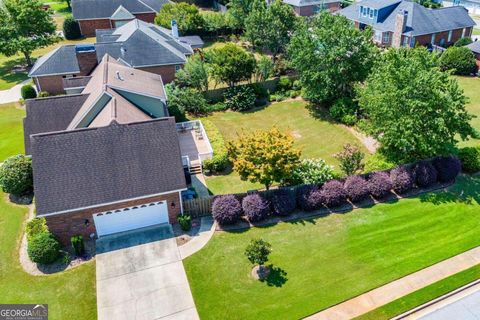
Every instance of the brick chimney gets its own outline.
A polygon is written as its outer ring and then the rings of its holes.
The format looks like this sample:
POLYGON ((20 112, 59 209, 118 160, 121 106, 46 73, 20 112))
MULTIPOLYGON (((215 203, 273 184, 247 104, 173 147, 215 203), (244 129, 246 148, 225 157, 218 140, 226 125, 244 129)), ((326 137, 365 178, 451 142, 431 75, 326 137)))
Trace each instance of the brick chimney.
POLYGON ((80 71, 79 76, 84 76, 89 75, 98 64, 97 59, 96 50, 94 45, 76 45, 76 56, 80 71))
POLYGON ((395 26, 392 39, 392 46, 396 48, 398 48, 402 46, 402 34, 405 30, 406 28, 406 24, 408 16, 408 11, 402 10, 401 10, 397 13, 395 21, 395 26))

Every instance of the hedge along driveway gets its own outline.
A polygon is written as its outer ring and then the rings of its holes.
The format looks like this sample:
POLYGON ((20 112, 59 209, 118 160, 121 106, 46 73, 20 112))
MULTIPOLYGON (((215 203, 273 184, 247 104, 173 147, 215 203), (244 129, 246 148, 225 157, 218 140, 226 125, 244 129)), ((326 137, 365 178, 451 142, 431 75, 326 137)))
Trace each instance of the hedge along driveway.
POLYGON ((256 319, 260 314, 263 319, 297 319, 324 309, 413 272, 480 245, 480 177, 470 178, 463 177, 446 192, 435 192, 390 203, 380 204, 368 209, 360 209, 344 214, 334 214, 324 217, 235 232, 217 232, 205 248, 184 261, 197 308, 202 319, 256 319), (271 262, 274 267, 273 276, 265 283, 254 281, 249 275, 251 267, 244 255, 245 248, 251 238, 262 238, 272 243, 271 262))
MULTIPOLYGON (((313 114, 307 107, 307 102, 300 100, 290 100, 279 103, 275 103, 255 111, 247 112, 218 112, 206 118, 216 125, 226 140, 233 139, 244 129, 248 132, 259 129, 269 129, 274 125, 283 130, 289 130, 295 139, 295 147, 302 149, 302 158, 322 158, 329 164, 333 164, 338 172, 338 162, 332 155, 341 150, 345 143, 354 143, 359 145, 363 152, 367 153, 366 149, 357 138, 344 127, 334 123, 323 113, 313 114)), ((207 177, 207 183, 210 190, 213 194, 219 194, 245 192, 246 190, 262 188, 264 186, 241 181, 238 175, 234 173, 229 173, 222 175, 207 177)))
POLYGON ((7 196, 0 192, 0 303, 7 304, 13 303, 48 304, 49 308, 49 319, 97 319, 96 304, 95 262, 90 262, 70 270, 58 274, 46 276, 33 276, 25 273, 19 263, 19 251, 20 241, 27 213, 27 207, 14 205, 7 203, 7 196))

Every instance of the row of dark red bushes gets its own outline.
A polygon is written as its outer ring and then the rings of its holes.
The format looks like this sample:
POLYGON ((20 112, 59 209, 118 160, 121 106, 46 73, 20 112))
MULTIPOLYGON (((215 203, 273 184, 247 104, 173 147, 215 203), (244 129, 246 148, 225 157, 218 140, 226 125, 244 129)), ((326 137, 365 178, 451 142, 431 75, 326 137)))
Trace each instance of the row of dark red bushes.
POLYGON ((372 197, 379 200, 394 192, 398 194, 405 194, 415 188, 427 188, 437 183, 452 182, 461 171, 461 161, 455 156, 443 156, 428 160, 424 160, 413 164, 403 165, 391 170, 374 172, 368 174, 351 176, 341 180, 331 180, 322 185, 306 185, 299 188, 294 192, 289 189, 276 189, 267 198, 258 193, 250 194, 240 200, 234 195, 224 195, 216 197, 212 205, 212 214, 216 221, 222 225, 232 224, 238 221, 244 216, 249 221, 254 223, 263 220, 271 215, 284 216, 291 214, 297 208, 304 211, 313 211, 324 207, 335 208, 347 204, 348 202, 357 203, 372 197))

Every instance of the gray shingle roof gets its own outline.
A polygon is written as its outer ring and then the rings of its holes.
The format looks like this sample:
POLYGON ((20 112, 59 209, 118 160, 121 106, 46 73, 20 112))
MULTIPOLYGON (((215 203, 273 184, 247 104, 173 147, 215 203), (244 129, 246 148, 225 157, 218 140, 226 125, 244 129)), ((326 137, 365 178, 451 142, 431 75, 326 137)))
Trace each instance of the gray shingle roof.
POLYGON ((480 52, 480 41, 475 41, 470 44, 466 45, 466 47, 470 49, 473 53, 479 54, 480 52))
POLYGON ((56 74, 72 74, 79 73, 80 71, 78 63, 76 57, 75 45, 65 45, 57 48, 46 54, 38 59, 29 73, 29 77, 42 76, 56 74))
POLYGON ((351 20, 361 22, 372 26, 374 30, 394 32, 395 28, 396 13, 407 10, 408 14, 406 28, 404 35, 413 36, 428 34, 474 26, 476 24, 468 14, 468 11, 463 6, 447 7, 436 9, 428 9, 421 5, 410 1, 381 0, 380 2, 372 0, 367 0, 354 4, 338 12, 351 20), (378 8, 396 4, 394 3, 398 2, 389 15, 385 17, 383 21, 379 21, 373 24, 371 19, 359 17, 359 7, 360 5, 378 8), (379 7, 378 3, 382 3, 379 7))
POLYGON ((178 139, 173 118, 163 118, 150 121, 120 125, 115 122, 106 127, 82 129, 32 136, 34 187, 36 198, 37 215, 66 211, 155 194, 186 188, 178 139))
POLYGON ((65 130, 76 114, 82 105, 87 100, 88 95, 69 95, 65 96, 60 96, 26 100, 26 116, 23 120, 25 150, 26 154, 31 154, 30 141, 30 135, 34 134, 65 130))
POLYGON ((79 20, 84 19, 91 19, 110 18, 117 9, 122 6, 132 14, 150 12, 154 13, 158 12, 165 3, 168 3, 168 0, 72 0, 71 7, 72 5, 72 13, 75 19, 79 20))

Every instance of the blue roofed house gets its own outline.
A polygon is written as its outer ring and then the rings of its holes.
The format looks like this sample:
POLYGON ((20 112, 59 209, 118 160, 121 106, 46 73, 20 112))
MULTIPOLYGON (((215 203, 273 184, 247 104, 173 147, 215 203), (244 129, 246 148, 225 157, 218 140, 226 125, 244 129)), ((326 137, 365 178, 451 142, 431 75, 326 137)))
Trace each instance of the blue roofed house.
POLYGON ((404 0, 364 0, 337 12, 355 23, 356 27, 363 30, 369 25, 374 31, 374 40, 379 46, 386 47, 392 46, 395 47, 413 47, 417 45, 421 45, 429 47, 436 45, 443 47, 449 46, 461 38, 467 37, 471 37, 473 27, 475 23, 464 7, 459 6, 434 9, 429 9, 415 2, 404 0))

